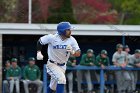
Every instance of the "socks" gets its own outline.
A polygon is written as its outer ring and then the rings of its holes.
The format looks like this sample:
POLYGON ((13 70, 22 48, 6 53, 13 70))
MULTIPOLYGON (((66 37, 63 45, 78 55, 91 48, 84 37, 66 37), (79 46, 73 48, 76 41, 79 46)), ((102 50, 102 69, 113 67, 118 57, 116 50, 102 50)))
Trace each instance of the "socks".
POLYGON ((57 86, 56 93, 64 93, 64 84, 57 84, 57 86))
POLYGON ((53 91, 48 85, 47 92, 48 93, 53 93, 53 91))

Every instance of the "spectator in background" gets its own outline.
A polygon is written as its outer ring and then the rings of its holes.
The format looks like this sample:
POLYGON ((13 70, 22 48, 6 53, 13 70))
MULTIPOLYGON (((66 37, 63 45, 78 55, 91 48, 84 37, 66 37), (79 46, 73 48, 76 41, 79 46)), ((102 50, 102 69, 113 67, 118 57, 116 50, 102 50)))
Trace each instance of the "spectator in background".
MULTIPOLYGON (((73 71, 67 70, 66 72, 66 76, 68 79, 68 86, 69 92, 67 93, 73 93, 73 71)), ((67 63, 67 67, 75 67, 76 65, 76 57, 72 55, 71 54, 67 63)))
POLYGON ((34 57, 30 57, 28 61, 29 61, 29 64, 26 66, 25 66, 23 74, 25 80, 23 80, 25 92, 28 93, 29 93, 28 85, 31 83, 36 84, 38 88, 37 89, 37 93, 41 93, 42 92, 42 88, 43 84, 41 80, 40 79, 41 77, 41 73, 39 68, 36 64, 35 66, 35 58, 34 57))
MULTIPOLYGON (((112 61, 114 65, 118 67, 125 68, 127 65, 127 56, 125 52, 123 50, 123 45, 121 44, 117 44, 116 47, 117 50, 113 55, 112 61)), ((129 77, 129 73, 127 71, 123 70, 118 70, 120 71, 115 71, 115 74, 117 82, 117 87, 118 93, 126 93, 126 86, 127 86, 129 85, 125 85, 126 80, 129 81, 132 79, 129 77)))
MULTIPOLYGON (((88 88, 88 93, 92 93, 93 87, 92 83, 91 78, 90 70, 83 70, 81 71, 77 71, 77 75, 78 87, 78 92, 81 92, 82 89, 81 88, 82 76, 84 75, 86 79, 88 88)), ((95 55, 93 54, 93 50, 92 49, 88 49, 86 54, 83 54, 80 62, 80 65, 87 66, 94 66, 95 59, 95 55)))
POLYGON ((3 69, 3 76, 2 74, 3 78, 3 85, 4 93, 9 93, 9 87, 8 80, 6 78, 7 70, 11 68, 10 67, 11 65, 9 60, 5 61, 5 67, 3 69))
MULTIPOLYGON (((134 82, 131 82, 135 79, 133 79, 134 75, 133 76, 133 71, 130 70, 125 72, 129 73, 127 74, 128 76, 127 77, 129 78, 126 78, 125 82, 124 82, 126 86, 125 87, 125 91, 126 89, 127 93, 133 93, 132 84, 134 82)), ((131 56, 131 54, 129 54, 130 50, 129 46, 127 45, 125 45, 124 48, 125 54, 126 52, 127 63, 127 67, 131 67, 133 66, 129 65, 131 56)))
MULTIPOLYGON (((102 68, 103 70, 107 65, 108 67, 110 62, 109 61, 109 57, 107 55, 107 51, 106 50, 102 50, 98 56, 97 55, 95 65, 102 68)), ((99 83, 100 81, 100 71, 96 71, 96 73, 95 74, 98 81, 99 83)), ((106 93, 108 93, 109 92, 106 87, 105 85, 105 87, 106 93)), ((104 77, 105 75, 105 80, 107 80, 107 76, 105 72, 104 77)))
MULTIPOLYGON (((140 49, 136 49, 135 51, 135 55, 134 53, 130 58, 130 60, 128 64, 133 67, 136 68, 140 68, 140 49)), ((137 92, 136 91, 136 85, 138 77, 138 71, 133 71, 132 82, 132 91, 133 89, 134 93, 139 93, 137 92)))
POLYGON ((19 66, 17 64, 17 59, 16 58, 12 58, 11 61, 11 65, 10 69, 7 70, 7 74, 6 77, 9 81, 10 85, 10 93, 13 93, 14 85, 15 83, 16 87, 16 93, 20 93, 19 82, 19 81, 21 77, 21 70, 19 66))

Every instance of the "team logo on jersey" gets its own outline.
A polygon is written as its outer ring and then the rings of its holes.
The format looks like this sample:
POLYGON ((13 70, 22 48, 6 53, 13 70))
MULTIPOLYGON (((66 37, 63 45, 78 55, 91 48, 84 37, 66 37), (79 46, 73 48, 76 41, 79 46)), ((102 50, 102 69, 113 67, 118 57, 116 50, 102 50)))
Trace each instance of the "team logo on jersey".
POLYGON ((66 46, 68 45, 57 45, 53 46, 53 49, 66 49, 66 46))

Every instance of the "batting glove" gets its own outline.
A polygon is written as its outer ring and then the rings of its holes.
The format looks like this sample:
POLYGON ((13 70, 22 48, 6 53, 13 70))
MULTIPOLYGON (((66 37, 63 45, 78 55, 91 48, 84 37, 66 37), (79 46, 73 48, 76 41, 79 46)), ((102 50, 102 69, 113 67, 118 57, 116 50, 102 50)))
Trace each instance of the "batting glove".
POLYGON ((71 54, 75 54, 75 51, 73 50, 71 45, 67 45, 66 49, 68 53, 69 51, 71 54))
POLYGON ((40 50, 38 53, 37 51, 37 60, 43 60, 43 56, 40 50))

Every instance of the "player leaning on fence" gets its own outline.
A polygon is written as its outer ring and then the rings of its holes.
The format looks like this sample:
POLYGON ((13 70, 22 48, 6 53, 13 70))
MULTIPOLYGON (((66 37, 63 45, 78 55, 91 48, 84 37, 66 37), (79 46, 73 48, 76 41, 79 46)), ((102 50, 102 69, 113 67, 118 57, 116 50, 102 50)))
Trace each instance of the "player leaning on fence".
MULTIPOLYGON (((135 68, 140 68, 140 49, 136 49, 135 51, 135 55, 134 53, 130 58, 129 65, 135 68)), ((132 85, 131 83, 132 87, 132 90, 135 91, 136 91, 136 85, 138 77, 138 72, 136 71, 132 71, 132 85)))
MULTIPOLYGON (((78 91, 79 93, 83 91, 83 89, 81 89, 81 84, 83 79, 83 75, 85 77, 87 84, 88 89, 88 93, 92 93, 93 87, 91 79, 91 74, 90 70, 80 70, 82 71, 77 71, 77 77, 78 87, 78 91)), ((95 58, 94 51, 92 49, 88 49, 86 53, 82 55, 81 62, 80 60, 80 65, 87 66, 94 66, 95 58)))
MULTIPOLYGON (((125 68, 127 65, 127 55, 126 54, 123 50, 123 45, 121 44, 117 44, 116 46, 116 50, 117 50, 113 55, 112 62, 113 60, 113 63, 115 66, 125 68)), ((118 93, 127 93, 125 92, 126 90, 126 86, 129 86, 125 83, 128 82, 130 80, 128 76, 129 76, 129 75, 128 71, 120 70, 119 71, 115 71, 116 78, 117 82, 117 87, 118 93)))
POLYGON ((70 55, 71 54, 78 57, 79 55, 80 57, 80 49, 77 42, 74 37, 71 36, 71 28, 72 28, 70 23, 68 22, 60 22, 57 27, 57 29, 58 33, 54 34, 52 34, 46 35, 40 38, 37 44, 37 59, 43 59, 43 55, 41 53, 41 49, 42 45, 44 45, 48 44, 48 59, 49 57, 47 64, 47 71, 49 75, 50 73, 51 79, 49 87, 48 85, 47 93, 52 93, 52 91, 56 91, 56 93, 64 93, 64 84, 66 84, 65 69, 66 71, 66 64, 70 55))

